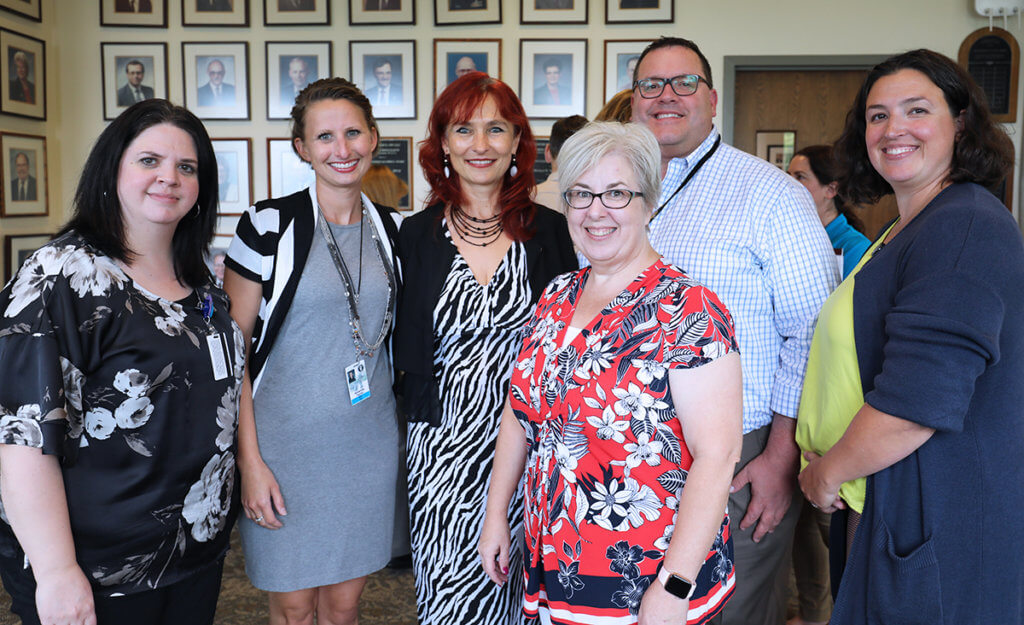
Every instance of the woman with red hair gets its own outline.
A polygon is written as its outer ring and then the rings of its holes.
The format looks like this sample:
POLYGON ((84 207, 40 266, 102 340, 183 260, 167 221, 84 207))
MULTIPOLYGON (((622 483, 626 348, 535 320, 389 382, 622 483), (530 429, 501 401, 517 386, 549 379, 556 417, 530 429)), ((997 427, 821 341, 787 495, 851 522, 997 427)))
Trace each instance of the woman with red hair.
MULTIPOLYGON (((420 624, 485 623, 497 625, 522 623, 522 546, 513 546, 508 585, 493 586, 479 567, 476 544, 480 532, 500 413, 508 392, 510 374, 520 341, 519 333, 547 283, 556 275, 578 268, 564 216, 530 201, 536 145, 521 102, 507 85, 480 72, 471 72, 451 83, 436 101, 428 122, 428 136, 420 144, 419 162, 431 189, 426 209, 405 220, 399 235, 399 253, 405 273, 395 332, 395 365, 403 374, 398 384, 400 408, 409 421, 408 459, 412 549, 420 624)), ((522 499, 508 506, 512 528, 522 528, 522 499)))

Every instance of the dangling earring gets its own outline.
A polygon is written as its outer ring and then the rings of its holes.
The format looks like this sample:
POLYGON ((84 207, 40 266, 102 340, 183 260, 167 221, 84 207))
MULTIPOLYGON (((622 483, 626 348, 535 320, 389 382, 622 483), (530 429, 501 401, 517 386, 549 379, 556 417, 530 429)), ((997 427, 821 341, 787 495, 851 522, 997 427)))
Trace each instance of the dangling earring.
POLYGON ((514 153, 511 158, 511 166, 509 172, 511 177, 515 177, 518 173, 517 162, 516 156, 514 153))
POLYGON ((444 176, 449 179, 451 175, 450 172, 450 161, 448 155, 444 153, 443 159, 444 171, 444 176))

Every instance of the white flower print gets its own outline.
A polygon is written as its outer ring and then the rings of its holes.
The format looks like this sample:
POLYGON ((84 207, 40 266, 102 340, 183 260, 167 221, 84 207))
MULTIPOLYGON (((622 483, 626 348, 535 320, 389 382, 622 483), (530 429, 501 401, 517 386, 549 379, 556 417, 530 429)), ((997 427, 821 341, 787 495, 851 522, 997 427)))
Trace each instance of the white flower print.
POLYGON ((576 483, 576 476, 574 472, 578 465, 578 461, 571 453, 568 447, 562 442, 555 443, 554 456, 560 472, 565 482, 576 483))
POLYGON ((162 317, 156 316, 154 320, 157 328, 169 336, 177 336, 183 333, 185 329, 182 322, 185 320, 185 314, 183 308, 179 304, 162 300, 157 300, 161 308, 164 312, 166 316, 162 317))
MULTIPOLYGON (((664 401, 657 400, 634 383, 630 382, 627 389, 617 388, 612 389, 613 394, 620 400, 614 403, 613 407, 616 413, 621 416, 629 415, 642 420, 648 418, 648 410, 653 408, 660 410, 669 407, 664 401)), ((651 420, 656 423, 657 416, 652 413, 651 420)))
POLYGON ((84 427, 87 434, 93 438, 99 440, 104 440, 108 438, 113 431, 116 425, 115 419, 112 413, 108 410, 104 408, 95 408, 85 413, 84 423, 84 427))
POLYGON ((574 375, 581 379, 590 379, 591 376, 598 376, 605 370, 611 367, 611 363, 615 353, 613 342, 606 342, 598 340, 591 344, 592 336, 587 339, 587 348, 581 356, 574 375))
POLYGON ((607 485, 599 481, 595 483, 591 496, 590 510, 599 512, 594 518, 595 523, 608 530, 618 529, 611 525, 610 517, 613 513, 619 517, 626 517, 626 511, 625 505, 631 498, 632 494, 616 479, 612 479, 607 485))
POLYGON ((651 441, 649 434, 644 432, 639 434, 637 438, 637 443, 627 443, 623 446, 626 451, 630 452, 626 459, 626 468, 627 474, 630 469, 637 467, 645 461, 651 467, 660 465, 663 445, 662 441, 651 441))
POLYGON ((34 253, 25 263, 16 276, 11 292, 11 300, 4 314, 5 317, 14 318, 39 297, 46 290, 52 287, 56 276, 60 273, 65 257, 73 247, 67 246, 60 248, 53 246, 45 246, 34 253))
POLYGON ((222 428, 216 439, 216 445, 221 451, 225 451, 230 448, 234 440, 236 428, 238 407, 237 401, 238 393, 238 386, 232 386, 226 390, 221 400, 221 404, 217 409, 217 424, 222 428))
POLYGON ((625 483, 630 494, 626 509, 626 516, 630 525, 635 528, 640 527, 644 522, 641 515, 649 521, 654 521, 661 515, 661 502, 652 489, 645 484, 641 485, 632 478, 625 478, 625 483))
POLYGON ((149 419, 154 409, 149 397, 130 397, 124 400, 115 410, 114 414, 117 426, 123 429, 133 429, 143 426, 149 419))
POLYGON ((150 379, 148 375, 136 369, 129 369, 119 372, 114 376, 113 387, 131 398, 140 398, 146 395, 149 390, 150 383, 150 379))
POLYGON ((650 385, 654 379, 663 379, 667 371, 667 367, 663 362, 653 359, 631 359, 631 365, 638 369, 637 374, 637 379, 645 385, 650 385))
POLYGON ((655 547, 663 551, 667 551, 671 539, 674 531, 674 524, 666 526, 661 537, 657 538, 653 543, 655 547))
POLYGON ((597 429, 597 437, 602 440, 612 440, 620 444, 624 442, 626 437, 621 433, 628 429, 629 425, 628 421, 622 420, 617 420, 617 416, 610 406, 605 405, 601 417, 591 416, 587 418, 588 423, 592 426, 597 429))
POLYGON ((42 447, 42 433, 40 425, 41 409, 38 404, 27 404, 19 406, 15 415, 0 407, 0 443, 21 445, 38 448, 42 447))
POLYGON ((77 248, 66 259, 63 270, 64 275, 69 278, 69 284, 79 297, 84 297, 88 294, 95 296, 103 296, 108 294, 113 286, 121 290, 126 280, 124 276, 116 267, 111 260, 105 257, 98 258, 92 253, 83 248, 77 248))
POLYGON ((214 455, 204 468, 200 479, 191 486, 185 498, 182 515, 192 526, 191 533, 194 539, 200 542, 206 542, 215 537, 224 528, 230 506, 234 482, 235 459, 232 452, 228 451, 223 454, 214 455))

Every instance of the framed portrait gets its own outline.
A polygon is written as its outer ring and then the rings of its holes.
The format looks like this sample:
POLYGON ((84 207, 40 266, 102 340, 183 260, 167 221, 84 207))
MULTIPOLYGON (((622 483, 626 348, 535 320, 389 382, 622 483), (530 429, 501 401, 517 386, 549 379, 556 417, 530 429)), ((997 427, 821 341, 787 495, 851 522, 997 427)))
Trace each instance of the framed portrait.
POLYGON ((38 22, 42 22, 41 13, 41 0, 0 0, 0 9, 32 20, 38 22))
POLYGON ((212 139, 217 165, 218 179, 218 216, 217 233, 228 232, 233 235, 237 219, 253 202, 252 163, 251 138, 224 138, 222 139, 212 139), (235 218, 230 224, 230 230, 222 222, 231 217, 235 218))
POLYGON ((562 24, 588 24, 588 7, 590 3, 586 0, 520 0, 520 24, 545 24, 549 23, 562 24))
POLYGON ((434 39, 434 89, 435 97, 457 78, 470 71, 482 71, 496 78, 501 79, 501 39, 434 39))
POLYGON ((168 0, 100 0, 100 26, 129 27, 168 28, 168 0))
POLYGON ((182 0, 182 26, 249 27, 249 0, 182 0))
POLYGON ((377 42, 359 41, 350 41, 350 75, 353 81, 369 99, 373 107, 374 116, 378 119, 412 119, 416 117, 416 91, 415 40, 381 41, 377 42))
POLYGON ((315 176, 311 166, 300 158, 295 152, 290 138, 269 138, 267 142, 268 166, 268 191, 269 197, 282 197, 299 191, 315 183, 315 176))
POLYGON ((264 8, 264 25, 270 26, 275 25, 330 25, 330 0, 263 0, 264 8))
POLYGON ((583 39, 573 40, 556 40, 522 39, 520 43, 520 96, 528 117, 543 119, 555 119, 576 114, 585 115, 587 41, 583 39))
POLYGON ((0 167, 2 167, 2 204, 0 204, 0 216, 5 217, 40 216, 48 216, 48 198, 46 148, 46 137, 19 133, 1 132, 0 137, 0 167))
POLYGON ((0 112, 18 116, 46 120, 46 86, 45 43, 41 40, 0 28, 0 89, 0 112))
POLYGON ((674 0, 606 0, 606 23, 637 23, 642 22, 649 23, 674 22, 674 0))
POLYGON ((373 164, 387 166, 406 187, 408 191, 399 201, 396 209, 402 211, 412 210, 413 184, 412 137, 388 137, 380 139, 378 153, 373 159, 373 164))
POLYGON ((167 54, 167 43, 101 43, 104 120, 111 120, 118 116, 124 109, 136 102, 148 99, 168 97, 167 54))
POLYGON ((4 283, 8 282, 31 254, 51 240, 53 234, 23 234, 19 235, 8 235, 4 237, 4 283))
POLYGON ((643 50, 650 44, 652 40, 606 40, 605 45, 605 67, 604 74, 605 78, 604 97, 605 103, 619 91, 632 88, 633 74, 636 65, 643 50))
POLYGON ((266 42, 266 65, 267 119, 288 119, 298 93, 310 83, 322 78, 333 76, 332 61, 332 44, 328 40, 318 42, 266 42))
POLYGON ((415 24, 415 0, 349 0, 349 25, 396 24, 406 24, 411 25, 415 24))
POLYGON ((533 168, 535 179, 535 183, 539 184, 547 180, 552 171, 552 165, 545 160, 545 151, 550 139, 548 136, 535 136, 536 146, 536 157, 533 168))
POLYGON ((785 171, 795 151, 795 131, 756 131, 755 135, 756 155, 775 165, 785 171))
POLYGON ((215 43, 211 42, 182 42, 185 105, 201 119, 214 120, 250 119, 250 111, 248 77, 248 42, 215 43))
POLYGON ((434 0, 435 12, 435 25, 491 24, 501 24, 501 0, 434 0))

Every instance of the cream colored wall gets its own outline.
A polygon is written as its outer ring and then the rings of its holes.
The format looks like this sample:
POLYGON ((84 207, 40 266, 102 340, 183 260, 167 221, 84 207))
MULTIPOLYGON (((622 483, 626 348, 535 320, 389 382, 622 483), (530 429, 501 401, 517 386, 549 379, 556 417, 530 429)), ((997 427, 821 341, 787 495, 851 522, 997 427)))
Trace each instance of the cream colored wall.
MULTIPOLYGON (((102 113, 100 42, 167 42, 171 100, 182 102, 182 41, 249 41, 252 121, 208 122, 211 137, 252 137, 255 198, 267 197, 266 138, 288 136, 287 122, 265 120, 265 41, 332 40, 334 73, 347 77, 349 65, 349 41, 416 40, 418 119, 381 121, 383 135, 422 138, 432 97, 433 38, 502 38, 502 77, 518 90, 519 46, 520 38, 588 39, 587 116, 593 116, 603 103, 604 39, 649 39, 665 34, 694 38, 708 56, 715 78, 722 78, 724 56, 749 55, 823 55, 886 54, 924 46, 955 57, 963 38, 988 22, 974 13, 969 0, 775 0, 677 0, 675 24, 605 25, 604 0, 590 1, 589 25, 519 25, 519 0, 502 1, 503 25, 433 26, 433 0, 416 0, 416 26, 348 26, 348 0, 331 0, 331 27, 263 27, 263 0, 250 0, 250 28, 181 27, 181 0, 169 0, 168 30, 99 27, 98 0, 43 0, 44 23, 40 25, 0 14, 0 25, 44 39, 47 43, 49 118, 45 123, 0 116, 3 129, 47 135, 49 149, 51 220, 23 218, 2 220, 0 230, 13 233, 53 230, 65 215, 83 162, 94 139, 105 126, 102 113)), ((417 172, 414 186, 417 205, 426 196, 426 185, 417 172)), ((543 120, 534 125, 535 134, 549 135, 551 120, 543 120)), ((1019 123, 1010 128, 1020 155, 1019 123)), ((1011 22, 1009 30, 1021 41, 1024 31, 1011 22)), ((1016 183, 1015 205, 1022 194, 1016 183)))

